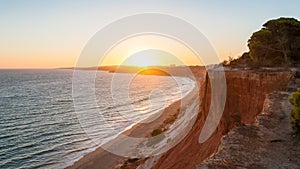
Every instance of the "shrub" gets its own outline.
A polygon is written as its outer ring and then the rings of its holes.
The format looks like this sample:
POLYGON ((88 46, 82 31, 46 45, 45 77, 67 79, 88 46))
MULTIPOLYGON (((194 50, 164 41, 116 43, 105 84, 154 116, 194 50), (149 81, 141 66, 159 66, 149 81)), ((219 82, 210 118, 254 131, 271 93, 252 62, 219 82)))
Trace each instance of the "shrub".
POLYGON ((300 88, 298 88, 296 92, 293 93, 291 98, 289 99, 290 103, 294 106, 294 109, 292 110, 290 115, 291 119, 291 123, 294 130, 296 130, 296 132, 300 133, 300 88))
POLYGON ((162 133, 163 131, 160 129, 156 129, 152 131, 151 136, 153 137, 158 135, 162 133))

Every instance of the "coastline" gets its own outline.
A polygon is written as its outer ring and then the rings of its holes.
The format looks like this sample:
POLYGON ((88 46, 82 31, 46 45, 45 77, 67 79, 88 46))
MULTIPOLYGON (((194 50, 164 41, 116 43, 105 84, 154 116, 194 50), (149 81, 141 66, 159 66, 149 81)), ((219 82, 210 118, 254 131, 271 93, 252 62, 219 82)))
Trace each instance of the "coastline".
POLYGON ((199 115, 195 124, 189 133, 181 142, 164 154, 158 159, 156 161, 152 168, 173 168, 171 169, 193 168, 215 153, 221 143, 221 138, 229 132, 233 128, 241 124, 253 124, 257 115, 261 112, 266 95, 271 92, 281 89, 285 89, 290 81, 291 75, 290 71, 275 70, 266 72, 259 71, 245 70, 238 71, 236 70, 226 70, 226 75, 227 89, 226 102, 223 115, 217 128, 214 133, 206 142, 199 144, 199 137, 210 108, 211 89, 207 74, 201 85, 201 92, 199 93, 201 101, 201 105, 199 111, 199 115))
POLYGON ((235 128, 221 138, 222 140, 217 152, 200 164, 194 168, 199 169, 228 168, 279 168, 277 167, 296 169, 300 167, 300 159, 298 158, 300 154, 300 137, 294 133, 290 124, 289 116, 293 106, 288 102, 288 98, 292 95, 292 91, 277 91, 267 95, 262 112, 257 117, 257 123, 248 125, 243 124, 235 128))
POLYGON ((217 152, 200 164, 195 167, 197 169, 206 169, 219 167, 220 168, 235 168, 239 167, 246 168, 277 168, 280 166, 283 168, 299 168, 300 164, 300 158, 296 158, 300 156, 300 136, 295 133, 290 123, 290 113, 293 107, 289 102, 289 99, 292 95, 294 91, 296 91, 300 84, 300 78, 295 78, 287 87, 268 94, 265 98, 262 111, 256 116, 256 122, 253 124, 241 124, 222 137, 221 144, 219 147, 217 152))
MULTIPOLYGON (((169 126, 175 121, 180 112, 181 103, 183 103, 183 106, 187 106, 191 103, 191 99, 198 95, 198 92, 194 92, 198 90, 196 82, 195 81, 195 86, 188 94, 176 101, 167 106, 155 114, 143 120, 139 123, 134 124, 126 129, 119 135, 115 138, 105 143, 104 147, 111 146, 115 146, 121 143, 119 136, 122 135, 128 136, 136 138, 148 138, 152 137, 151 134, 155 129, 159 129, 165 132, 169 126), (184 99, 188 99, 188 101, 183 101, 184 99), (155 116, 160 115, 159 118, 155 116), (151 120, 149 123, 149 118, 151 120), (148 121, 144 123, 143 121, 148 121)), ((71 166, 65 167, 68 169, 89 168, 93 169, 97 169, 118 168, 124 165, 132 165, 129 163, 126 161, 131 161, 129 158, 123 157, 112 153, 107 151, 108 150, 103 149, 103 146, 100 146, 93 151, 88 153, 75 162, 71 166)), ((139 164, 138 159, 134 159, 134 163, 132 163, 135 167, 139 164)), ((142 161, 145 159, 141 159, 142 161)))
MULTIPOLYGON (((253 124, 257 115, 261 112, 266 95, 266 94, 284 87, 288 84, 291 74, 289 71, 277 71, 277 70, 265 72, 257 71, 245 71, 228 70, 226 71, 227 87, 228 92, 226 105, 224 109, 225 113, 222 118, 216 131, 205 143, 201 144, 198 143, 198 139, 210 106, 211 88, 208 79, 208 75, 196 69, 191 69, 197 79, 196 83, 200 91, 192 92, 194 96, 197 95, 201 101, 196 122, 184 138, 176 145, 165 153, 154 158, 146 158, 142 159, 136 158, 130 159, 111 154, 101 148, 87 155, 69 168, 98 168, 102 169, 111 168, 136 168, 144 164, 148 167, 159 168, 192 168, 210 156, 217 152, 218 148, 221 143, 221 138, 229 132, 233 128, 240 124, 253 124), (241 96, 242 91, 249 91, 241 96), (236 84, 242 84, 237 87, 236 84), (275 81, 277 85, 273 85, 275 81), (249 106, 251 105, 258 105, 256 106, 249 106)), ((167 116, 158 118, 163 120, 159 122, 155 121, 155 123, 146 125, 142 124, 138 124, 132 127, 130 130, 126 131, 129 136, 138 137, 148 137, 153 130, 167 125, 163 123, 165 118, 170 118, 178 106, 179 101, 177 101, 168 106, 164 111, 167 116)))

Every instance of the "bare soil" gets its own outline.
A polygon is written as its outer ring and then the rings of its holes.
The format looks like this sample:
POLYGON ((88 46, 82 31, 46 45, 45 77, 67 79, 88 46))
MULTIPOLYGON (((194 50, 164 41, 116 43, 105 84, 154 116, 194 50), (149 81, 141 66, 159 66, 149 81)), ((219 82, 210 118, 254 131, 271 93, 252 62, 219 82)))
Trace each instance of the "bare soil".
POLYGON ((283 168, 292 169, 300 169, 300 136, 294 133, 290 124, 290 112, 292 107, 288 101, 288 99, 291 95, 292 91, 284 92, 279 92, 270 93, 265 101, 263 111, 258 116, 256 125, 240 125, 239 127, 235 128, 222 138, 222 142, 218 152, 201 164, 196 166, 197 169, 209 168, 218 169, 226 169, 228 168, 233 169, 237 168, 258 169, 279 169, 283 168))

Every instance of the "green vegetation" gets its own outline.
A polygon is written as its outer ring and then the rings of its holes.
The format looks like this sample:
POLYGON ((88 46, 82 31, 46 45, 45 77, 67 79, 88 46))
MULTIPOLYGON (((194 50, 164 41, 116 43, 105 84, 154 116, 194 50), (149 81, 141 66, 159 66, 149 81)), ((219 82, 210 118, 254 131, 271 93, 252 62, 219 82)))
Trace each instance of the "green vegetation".
POLYGON ((290 103, 294 106, 294 108, 291 112, 290 117, 291 115, 291 122, 293 129, 299 133, 300 133, 300 89, 299 87, 295 93, 294 92, 291 98, 289 99, 290 103))
POLYGON ((229 65, 234 67, 235 66, 251 66, 252 61, 250 57, 249 52, 245 52, 243 55, 238 58, 234 59, 231 57, 229 57, 228 62, 226 59, 222 64, 225 66, 229 66, 229 65))
POLYGON ((162 133, 163 131, 160 129, 156 129, 152 131, 151 136, 153 137, 158 135, 162 133))
POLYGON ((241 57, 227 61, 227 65, 235 66, 236 65, 247 65, 253 67, 265 66, 269 67, 278 66, 288 66, 300 63, 300 22, 293 18, 281 18, 268 21, 264 24, 262 29, 258 31, 253 33, 251 37, 248 41, 249 52, 244 53, 241 57))

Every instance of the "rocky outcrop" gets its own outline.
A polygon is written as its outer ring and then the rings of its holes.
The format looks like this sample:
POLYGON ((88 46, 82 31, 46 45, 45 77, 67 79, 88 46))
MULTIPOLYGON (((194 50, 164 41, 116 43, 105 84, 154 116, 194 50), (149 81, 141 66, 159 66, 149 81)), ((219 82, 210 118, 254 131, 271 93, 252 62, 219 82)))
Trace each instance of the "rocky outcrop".
MULTIPOLYGON (((153 168, 173 169, 192 168, 216 152, 220 144, 222 136, 226 134, 234 127, 241 124, 254 124, 256 121, 256 117, 262 110, 266 94, 278 89, 283 88, 288 84, 291 78, 291 73, 288 71, 271 71, 267 72, 249 71, 226 71, 226 77, 227 91, 225 107, 223 115, 217 128, 210 138, 201 144, 198 141, 199 137, 210 108, 211 100, 211 87, 208 76, 207 74, 202 77, 201 86, 200 99, 202 100, 196 122, 186 137, 178 144, 160 157, 152 167, 153 168)), ((196 69, 191 69, 196 76, 202 75, 196 69)))

